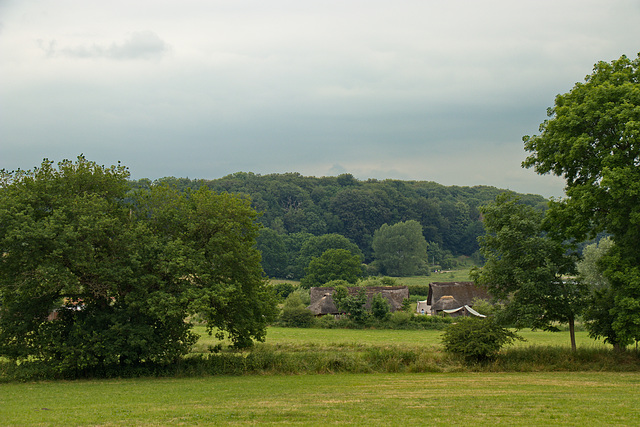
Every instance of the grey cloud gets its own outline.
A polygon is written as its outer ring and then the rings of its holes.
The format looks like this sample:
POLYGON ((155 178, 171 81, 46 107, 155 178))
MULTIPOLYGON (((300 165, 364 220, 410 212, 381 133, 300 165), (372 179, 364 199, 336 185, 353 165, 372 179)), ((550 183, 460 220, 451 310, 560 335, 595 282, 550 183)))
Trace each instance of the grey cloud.
MULTIPOLYGON (((169 50, 169 45, 156 34, 150 31, 143 31, 133 33, 121 43, 113 43, 109 46, 103 46, 96 44, 89 46, 85 46, 67 47, 60 50, 60 53, 65 56, 83 59, 98 58, 105 58, 117 60, 148 59, 154 59, 159 58, 169 50)), ((55 41, 47 43, 38 40, 40 46, 49 57, 55 54, 55 41)))

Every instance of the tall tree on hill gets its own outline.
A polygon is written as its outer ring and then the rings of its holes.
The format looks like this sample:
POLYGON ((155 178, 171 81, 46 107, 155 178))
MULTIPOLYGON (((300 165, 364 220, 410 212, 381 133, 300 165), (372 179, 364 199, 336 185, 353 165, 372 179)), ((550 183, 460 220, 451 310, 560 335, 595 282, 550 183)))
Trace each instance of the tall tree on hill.
POLYGON ((525 149, 532 154, 523 162, 523 167, 532 167, 540 174, 552 173, 565 179, 565 198, 551 203, 547 224, 549 229, 560 236, 582 241, 604 231, 612 235, 615 244, 605 256, 607 268, 605 274, 611 285, 612 322, 611 329, 622 345, 640 339, 640 235, 640 54, 633 60, 624 56, 609 63, 603 61, 596 64, 591 74, 586 77, 584 83, 576 83, 572 90, 556 97, 554 107, 548 110, 549 119, 540 125, 540 135, 524 137, 525 149))

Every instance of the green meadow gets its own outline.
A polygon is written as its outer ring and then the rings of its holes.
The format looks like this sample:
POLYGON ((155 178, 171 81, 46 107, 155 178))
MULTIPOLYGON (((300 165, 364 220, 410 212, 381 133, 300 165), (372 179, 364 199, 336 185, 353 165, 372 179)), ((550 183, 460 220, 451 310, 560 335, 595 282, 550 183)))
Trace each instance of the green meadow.
MULTIPOLYGON (((410 346, 439 346, 442 330, 402 330, 380 329, 330 329, 308 328, 291 328, 269 327, 265 344, 278 345, 309 345, 313 346, 326 345, 355 344, 370 346, 387 345, 410 346)), ((570 340, 568 331, 553 332, 522 330, 517 332, 524 337, 527 341, 515 343, 517 347, 538 346, 556 346, 569 348, 570 340)), ((577 345, 583 347, 611 348, 599 340, 595 340, 589 337, 586 331, 576 331, 576 337, 577 345)), ((201 337, 196 348, 203 351, 207 346, 219 343, 216 339, 207 335, 204 328, 196 325, 195 330, 201 337)))
POLYGON ((143 379, 59 382, 13 383, 0 385, 0 424, 5 425, 135 425, 140 426, 163 425, 246 425, 281 424, 304 425, 478 425, 637 425, 640 415, 640 373, 583 372, 561 373, 545 372, 539 373, 360 374, 320 375, 225 376, 197 378, 143 379))
POLYGON ((585 332, 578 332, 578 353, 570 354, 568 332, 520 331, 527 341, 505 349, 498 360, 485 365, 468 366, 441 351, 440 331, 269 328, 266 342, 249 352, 211 354, 209 349, 218 342, 206 334, 203 327, 195 327, 202 336, 192 357, 226 357, 247 362, 233 375, 217 375, 209 373, 180 371, 177 375, 122 379, 10 382, 0 383, 0 425, 241 425, 272 424, 312 425, 332 424, 365 425, 455 424, 558 425, 633 425, 640 419, 640 365, 636 351, 630 351, 616 359, 605 344, 590 339, 585 332))

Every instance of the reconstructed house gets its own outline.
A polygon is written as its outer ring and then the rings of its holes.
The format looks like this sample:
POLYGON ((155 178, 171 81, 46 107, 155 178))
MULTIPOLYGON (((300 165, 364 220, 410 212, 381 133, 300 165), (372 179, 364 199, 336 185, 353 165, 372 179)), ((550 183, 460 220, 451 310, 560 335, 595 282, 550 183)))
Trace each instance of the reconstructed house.
MULTIPOLYGON (((347 288, 350 295, 357 295, 360 290, 364 288, 367 299, 365 306, 368 310, 371 308, 371 300, 375 294, 381 294, 389 303, 390 311, 393 312, 401 308, 403 300, 409 297, 408 287, 404 286, 399 286, 395 287, 349 287, 347 288)), ((318 316, 330 314, 334 315, 341 314, 337 308, 333 300, 332 295, 335 290, 333 287, 312 287, 310 291, 310 304, 308 308, 314 315, 318 316)))
POLYGON ((429 291, 427 301, 427 305, 431 307, 431 314, 436 315, 446 311, 451 315, 458 313, 457 315, 467 315, 472 314, 466 307, 472 308, 474 299, 491 300, 491 298, 485 289, 478 287, 472 282, 433 282, 429 284, 429 291))

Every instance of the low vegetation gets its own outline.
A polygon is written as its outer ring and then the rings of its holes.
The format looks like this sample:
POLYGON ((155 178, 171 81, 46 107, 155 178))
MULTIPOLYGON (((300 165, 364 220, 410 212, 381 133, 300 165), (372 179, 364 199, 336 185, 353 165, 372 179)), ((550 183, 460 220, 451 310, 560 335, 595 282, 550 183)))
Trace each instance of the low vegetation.
POLYGON ((394 330, 362 329, 269 328, 267 341, 256 345, 252 350, 238 351, 228 347, 229 341, 220 346, 215 337, 209 336, 203 326, 195 329, 202 337, 190 355, 171 365, 142 364, 127 369, 117 368, 91 372, 75 371, 51 373, 46 366, 33 362, 18 366, 8 363, 0 363, 0 380, 4 382, 54 379, 152 377, 206 377, 214 375, 275 374, 397 373, 454 372, 506 372, 583 371, 640 371, 640 357, 636 351, 619 352, 612 351, 611 347, 588 337, 586 332, 577 332, 578 350, 573 353, 568 345, 567 332, 521 331, 525 341, 502 349, 494 358, 484 363, 477 363, 444 351, 441 341, 442 331, 394 330))

